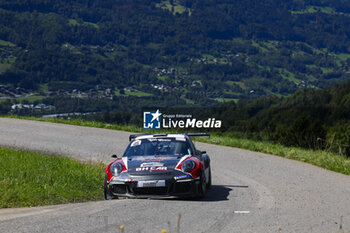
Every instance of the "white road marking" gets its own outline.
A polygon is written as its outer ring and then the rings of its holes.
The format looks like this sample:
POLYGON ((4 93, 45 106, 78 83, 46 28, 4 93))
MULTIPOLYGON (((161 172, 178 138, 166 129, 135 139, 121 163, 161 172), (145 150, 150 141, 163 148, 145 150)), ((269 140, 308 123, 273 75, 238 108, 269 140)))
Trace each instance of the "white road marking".
POLYGON ((251 212, 249 211, 234 211, 234 213, 239 214, 248 214, 251 212))

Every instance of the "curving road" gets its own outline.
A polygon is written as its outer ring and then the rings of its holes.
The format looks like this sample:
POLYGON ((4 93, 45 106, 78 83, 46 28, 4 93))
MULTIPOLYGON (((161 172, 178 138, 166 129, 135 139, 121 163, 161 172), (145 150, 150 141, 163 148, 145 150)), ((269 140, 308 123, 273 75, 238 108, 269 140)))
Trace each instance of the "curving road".
MULTIPOLYGON (((119 226, 124 224, 126 233, 148 232, 153 233, 166 229, 170 232, 176 232, 178 218, 181 213, 179 233, 207 232, 250 232, 254 233, 277 232, 309 232, 326 233, 339 232, 341 215, 343 218, 342 225, 344 232, 350 232, 350 177, 329 171, 307 164, 274 156, 233 148, 200 143, 196 143, 197 149, 206 150, 210 154, 212 162, 213 187, 204 200, 165 200, 127 199, 30 208, 8 209, 0 209, 0 232, 120 232, 119 226)), ((23 120, 0 118, 0 145, 62 155, 67 155, 81 159, 99 160, 107 162, 112 160, 108 157, 113 153, 122 154, 128 142, 129 133, 125 132, 23 120)))

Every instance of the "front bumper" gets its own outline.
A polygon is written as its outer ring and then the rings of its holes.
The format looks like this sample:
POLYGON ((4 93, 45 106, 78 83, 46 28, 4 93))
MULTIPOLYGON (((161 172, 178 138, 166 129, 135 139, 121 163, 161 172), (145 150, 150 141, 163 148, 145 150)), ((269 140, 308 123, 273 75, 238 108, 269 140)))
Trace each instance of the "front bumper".
POLYGON ((121 176, 117 177, 113 177, 107 185, 107 187, 112 195, 121 197, 138 198, 169 198, 192 197, 198 195, 199 179, 195 179, 190 175, 177 171, 169 174, 147 175, 138 176, 136 175, 121 174, 121 176), (151 185, 143 185, 151 182, 151 185))

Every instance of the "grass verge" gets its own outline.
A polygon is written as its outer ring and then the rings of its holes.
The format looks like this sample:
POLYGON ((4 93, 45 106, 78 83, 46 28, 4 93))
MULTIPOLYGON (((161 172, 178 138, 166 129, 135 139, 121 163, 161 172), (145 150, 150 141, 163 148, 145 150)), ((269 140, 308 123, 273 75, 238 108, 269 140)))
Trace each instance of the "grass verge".
POLYGON ((226 136, 213 135, 209 138, 201 138, 200 141, 214 144, 241 148, 264 153, 276 155, 290 159, 296 160, 308 163, 330 170, 348 175, 350 175, 350 159, 344 156, 338 155, 324 151, 316 151, 310 150, 294 147, 288 147, 273 143, 270 142, 256 141, 246 139, 234 138, 226 136))
POLYGON ((69 203, 97 200, 103 200, 103 194, 104 164, 88 163, 82 163, 66 157, 60 157, 20 151, 12 150, 0 147, 0 208, 6 208, 36 206, 69 203))
MULTIPOLYGON (((263 141, 256 141, 248 139, 237 138, 223 134, 212 133, 210 138, 202 137, 204 138, 198 137, 195 139, 198 141, 214 144, 240 148, 279 156, 308 163, 333 171, 348 175, 350 175, 350 158, 325 151, 318 150, 318 151, 294 147, 288 147, 275 143, 263 141)), ((117 125, 79 119, 63 120, 65 119, 51 119, 27 117, 20 117, 24 119, 42 121, 75 125, 93 127, 127 131, 138 133, 158 133, 166 131, 154 130, 146 130, 136 126, 130 125, 117 125)), ((15 118, 19 118, 18 116, 14 116, 15 118)))

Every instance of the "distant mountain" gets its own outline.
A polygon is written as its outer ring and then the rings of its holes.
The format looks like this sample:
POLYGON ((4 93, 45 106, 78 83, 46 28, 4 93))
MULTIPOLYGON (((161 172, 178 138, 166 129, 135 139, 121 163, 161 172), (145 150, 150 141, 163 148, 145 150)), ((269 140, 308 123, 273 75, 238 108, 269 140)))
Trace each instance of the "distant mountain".
POLYGON ((181 100, 185 103, 204 104, 209 101, 225 101, 270 95, 287 96, 302 88, 309 87, 318 89, 350 78, 350 2, 341 0, 297 0, 132 0, 0 0, 0 84, 30 89, 40 95, 60 92, 78 98, 88 96, 96 90, 109 90, 108 98, 115 96, 147 98, 168 95, 181 100))

